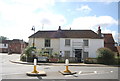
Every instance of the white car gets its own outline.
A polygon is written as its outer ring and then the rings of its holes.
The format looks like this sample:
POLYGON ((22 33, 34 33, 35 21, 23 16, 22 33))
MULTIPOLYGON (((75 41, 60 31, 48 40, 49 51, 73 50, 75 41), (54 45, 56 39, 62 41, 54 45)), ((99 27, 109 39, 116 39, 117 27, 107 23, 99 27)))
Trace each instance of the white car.
POLYGON ((37 61, 40 62, 48 62, 48 60, 49 62, 48 57, 37 57, 37 61))

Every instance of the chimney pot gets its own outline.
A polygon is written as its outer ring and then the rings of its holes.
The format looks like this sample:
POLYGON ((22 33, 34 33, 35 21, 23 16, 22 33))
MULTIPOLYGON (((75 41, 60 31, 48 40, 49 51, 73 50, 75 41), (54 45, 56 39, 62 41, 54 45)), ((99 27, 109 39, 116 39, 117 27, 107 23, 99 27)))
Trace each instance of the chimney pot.
POLYGON ((61 30, 61 26, 60 25, 58 30, 61 30))
POLYGON ((102 36, 101 32, 100 25, 98 28, 98 35, 101 39, 101 34, 102 36))

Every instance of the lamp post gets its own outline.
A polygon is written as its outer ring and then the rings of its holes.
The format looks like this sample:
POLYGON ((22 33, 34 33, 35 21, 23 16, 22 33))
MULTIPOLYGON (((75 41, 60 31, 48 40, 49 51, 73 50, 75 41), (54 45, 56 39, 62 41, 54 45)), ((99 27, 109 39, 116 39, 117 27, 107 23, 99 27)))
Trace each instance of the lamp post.
MULTIPOLYGON (((35 45, 35 36, 33 36, 33 45, 32 43, 34 49, 35 45)), ((35 29, 34 25, 31 30, 33 30, 35 35, 35 29)))

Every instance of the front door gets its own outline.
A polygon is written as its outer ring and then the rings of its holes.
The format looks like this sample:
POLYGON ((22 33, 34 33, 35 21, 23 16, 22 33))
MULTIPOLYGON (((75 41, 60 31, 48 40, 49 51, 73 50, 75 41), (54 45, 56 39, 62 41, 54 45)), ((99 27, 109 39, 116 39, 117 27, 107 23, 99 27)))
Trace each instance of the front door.
POLYGON ((77 62, 81 62, 82 49, 75 49, 75 57, 77 58, 77 62))

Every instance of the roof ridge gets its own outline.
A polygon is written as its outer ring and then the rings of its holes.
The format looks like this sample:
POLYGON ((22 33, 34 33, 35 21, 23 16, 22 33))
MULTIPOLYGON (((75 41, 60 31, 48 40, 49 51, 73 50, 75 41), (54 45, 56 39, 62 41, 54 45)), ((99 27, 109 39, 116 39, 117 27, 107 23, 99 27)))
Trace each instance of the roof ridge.
POLYGON ((29 35, 29 38, 34 37, 40 38, 38 37, 44 38, 48 38, 46 37, 51 38, 91 38, 100 39, 97 33, 92 30, 46 30, 42 31, 44 30, 40 31, 41 30, 37 31, 34 35, 33 33, 30 37, 29 35))

